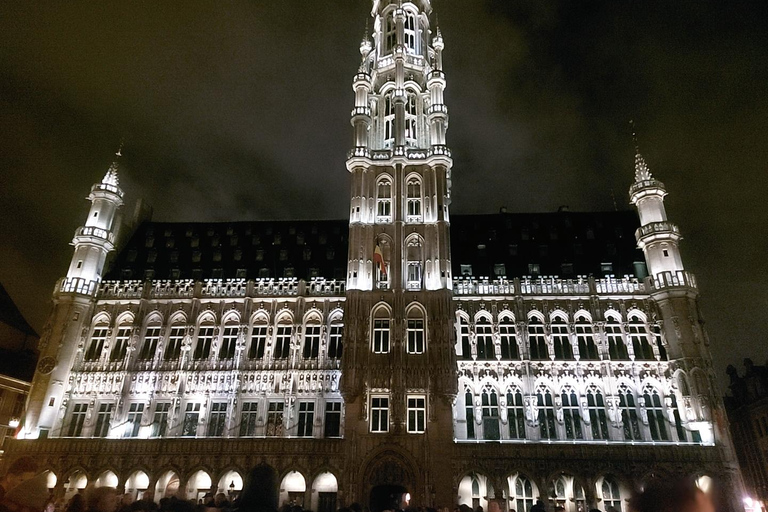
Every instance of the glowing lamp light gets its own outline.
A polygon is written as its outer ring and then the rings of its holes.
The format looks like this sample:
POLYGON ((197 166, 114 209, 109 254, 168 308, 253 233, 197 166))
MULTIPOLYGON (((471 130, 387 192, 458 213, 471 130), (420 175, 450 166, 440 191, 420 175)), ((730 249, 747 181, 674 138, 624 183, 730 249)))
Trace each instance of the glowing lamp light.
POLYGON ((411 498, 411 497, 410 493, 406 493, 404 497, 404 500, 407 505, 410 502, 411 498))
POLYGON ((17 418, 11 418, 8 424, 10 426, 8 427, 14 428, 14 429, 18 427, 20 422, 21 421, 17 418))

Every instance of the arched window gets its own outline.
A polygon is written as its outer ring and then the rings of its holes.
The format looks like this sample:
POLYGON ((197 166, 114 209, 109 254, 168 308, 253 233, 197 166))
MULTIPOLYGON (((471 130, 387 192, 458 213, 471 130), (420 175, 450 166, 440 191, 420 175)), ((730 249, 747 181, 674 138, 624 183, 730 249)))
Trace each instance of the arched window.
POLYGON ((483 438, 486 440, 500 440, 498 397, 496 391, 489 387, 483 389, 481 397, 482 414, 483 424, 483 438))
POLYGON ((416 105, 417 99, 416 94, 410 93, 407 96, 405 106, 405 139, 406 145, 413 146, 417 146, 417 109, 416 105))
POLYGON ((93 329, 89 346, 84 356, 85 361, 95 361, 100 358, 107 338, 108 328, 108 324, 99 324, 93 329))
POLYGON ((501 359, 506 360, 519 359, 519 353, 515 335, 515 325, 513 321, 510 317, 506 316, 499 320, 500 347, 501 351, 501 359))
POLYGON ((388 311, 383 307, 381 307, 376 310, 374 314, 372 336, 372 348, 373 352, 379 354, 388 353, 390 350, 390 320, 388 311))
POLYGON ((343 344, 342 340, 343 336, 343 324, 341 318, 336 318, 332 320, 328 333, 328 357, 331 359, 340 359, 342 356, 343 348, 343 344))
POLYGON ((384 147, 387 148, 392 146, 394 142, 395 132, 395 107, 392 95, 393 94, 389 93, 384 96, 384 115, 383 119, 384 127, 384 147))
POLYGON ((581 421, 578 398, 575 392, 569 385, 562 389, 561 395, 563 414, 563 420, 565 428, 566 439, 583 439, 581 421))
POLYGON ((110 356, 110 360, 114 362, 124 360, 126 355, 131 333, 131 329, 130 325, 124 324, 118 327, 113 346, 110 356))
POLYGON ((476 439, 475 428, 473 393, 467 388, 465 391, 464 399, 465 403, 465 415, 467 434, 467 439, 476 439))
POLYGON ((667 441, 669 438, 666 425, 666 420, 664 408, 662 403, 662 399, 657 389, 646 387, 643 394, 651 437, 655 441, 667 441))
POLYGON ((614 360, 628 360, 628 354, 622 333, 621 326, 615 317, 611 316, 605 324, 605 329, 608 340, 610 358, 614 360))
POLYGON ((378 182, 377 189, 377 222, 391 222, 392 194, 392 183, 387 177, 378 182))
POLYGON ((273 352, 273 358, 280 360, 288 359, 290 355, 290 347, 293 330, 293 326, 289 317, 285 316, 279 320, 276 327, 274 351, 273 352))
POLYGON ((530 480, 526 477, 522 475, 518 475, 515 479, 514 490, 514 494, 513 503, 510 504, 510 508, 514 508, 519 511, 528 511, 534 506, 534 496, 533 487, 530 480))
POLYGON ((155 357, 160 336, 160 324, 152 324, 146 327, 143 344, 138 356, 138 360, 143 361, 147 361, 151 360, 155 357))
POLYGON ((212 342, 214 335, 214 327, 212 323, 207 322, 200 325, 198 329, 197 340, 193 356, 195 360, 204 360, 209 358, 212 342))
POLYGON ((659 359, 663 361, 667 361, 668 359, 667 353, 662 340, 662 336, 660 326, 655 323, 652 328, 654 338, 658 351, 659 355, 659 359))
POLYGON ((386 17, 385 29, 384 33, 385 43, 385 52, 390 53, 394 47, 397 41, 397 37, 396 22, 394 18, 394 11, 391 11, 386 17))
POLYGON ((378 289, 385 289, 389 288, 390 275, 389 266, 391 251, 389 240, 383 237, 379 237, 376 242, 373 259, 376 281, 378 289))
POLYGON ((526 439, 525 428, 525 415, 523 397, 519 388, 509 389, 506 396, 507 404, 507 413, 509 429, 509 435, 510 439, 526 439))
POLYGON ((592 438, 598 440, 605 440, 609 438, 606 413, 604 399, 601 390, 594 384, 587 388, 587 405, 591 428, 592 438))
POLYGON ((225 326, 223 331, 219 353, 219 360, 234 360, 237 341, 239 334, 239 327, 236 325, 229 324, 225 326))
POLYGON ((678 441, 683 442, 688 442, 688 438, 686 430, 683 425, 675 394, 671 392, 670 396, 671 400, 671 405, 674 417, 676 433, 677 433, 678 441))
POLYGON ((550 504, 553 510, 558 507, 565 509, 567 503, 568 497, 566 493, 566 480, 565 476, 562 476, 550 483, 549 496, 550 494, 550 504))
POLYGON ((462 316, 459 320, 459 328, 458 337, 460 341, 461 347, 461 359, 466 360, 471 360, 471 351, 468 321, 462 316))
POLYGON ((404 22, 404 44, 407 52, 413 54, 417 53, 417 41, 416 30, 417 24, 415 15, 407 11, 404 22))
POLYGON ((181 355, 181 350, 186 332, 186 326, 182 324, 172 324, 169 330, 168 341, 167 340, 164 356, 165 361, 178 361, 181 355))
POLYGON ((407 254, 406 269, 406 286, 408 290, 420 290, 422 287, 422 243, 420 237, 414 236, 408 239, 406 250, 407 254))
POLYGON ((637 441, 642 440, 638 422, 637 411, 633 391, 625 384, 621 384, 618 389, 619 399, 619 408, 620 408, 625 440, 630 441, 637 441))
POLYGON ((635 360, 655 360, 652 348, 648 340, 648 334, 644 322, 636 315, 630 315, 628 329, 628 334, 634 350, 635 360))
POLYGON ((580 360, 598 360, 599 358, 597 348, 594 339, 593 331, 591 322, 584 316, 577 316, 576 319, 575 330, 579 348, 580 360))
POLYGON ((425 350, 425 330, 424 319, 422 311, 415 306, 408 311, 407 326, 407 354, 422 354, 425 350))
POLYGON ((549 358, 545 335, 544 326, 541 321, 536 315, 529 318, 528 327, 529 345, 530 355, 530 359, 535 360, 541 360, 549 358))
POLYGON ((268 326, 265 320, 259 319, 254 322, 251 330, 250 343, 248 353, 248 358, 252 360, 255 359, 262 359, 264 358, 268 334, 268 326))
POLYGON ((573 360, 573 353, 571 344, 569 338, 568 327, 565 321, 562 317, 558 316, 552 320, 551 325, 552 338, 556 360, 573 360))
POLYGON ((492 333, 492 326, 487 318, 483 316, 478 319, 475 326, 476 334, 477 356, 477 360, 490 360, 495 359, 495 352, 492 333))
POLYGON ((419 179, 414 177, 408 179, 406 186, 407 200, 407 222, 422 222, 422 198, 421 183, 419 179))
POLYGON ((305 359, 317 359, 319 356, 319 351, 321 332, 321 325, 316 319, 312 319, 304 326, 304 333, 302 357, 305 359))
POLYGON ((538 419, 541 439, 557 439, 553 398, 550 390, 544 386, 540 386, 537 391, 538 419))
POLYGON ((601 488, 603 503, 606 511, 610 506, 620 512, 622 511, 622 502, 620 490, 618 484, 614 478, 610 477, 604 477, 601 488))

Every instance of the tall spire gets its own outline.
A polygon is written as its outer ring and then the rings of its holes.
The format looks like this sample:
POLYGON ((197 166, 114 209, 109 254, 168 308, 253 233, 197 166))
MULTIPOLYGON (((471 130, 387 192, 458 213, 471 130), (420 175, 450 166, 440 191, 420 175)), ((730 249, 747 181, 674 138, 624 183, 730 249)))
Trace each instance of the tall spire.
POLYGON ((102 181, 102 184, 109 185, 116 187, 119 187, 118 167, 118 163, 119 159, 122 155, 122 150, 124 141, 121 140, 119 148, 115 155, 117 156, 110 166, 102 181))
POLYGON ((651 172, 644 158, 640 152, 634 122, 632 119, 629 124, 632 126, 632 135, 635 146, 635 181, 638 182, 647 181, 653 179, 651 172))

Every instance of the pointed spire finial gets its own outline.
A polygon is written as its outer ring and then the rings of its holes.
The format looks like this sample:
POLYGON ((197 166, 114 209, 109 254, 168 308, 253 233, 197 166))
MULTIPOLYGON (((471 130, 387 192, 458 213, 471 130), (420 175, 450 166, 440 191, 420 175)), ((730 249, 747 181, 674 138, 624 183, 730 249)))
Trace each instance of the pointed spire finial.
POLYGON ((635 127, 634 121, 630 119, 630 124, 632 128, 632 134, 635 147, 635 178, 636 182, 646 181, 652 179, 652 175, 648 166, 644 158, 640 152, 635 127))
POLYGON ((117 152, 115 153, 116 157, 110 166, 102 181, 102 184, 109 185, 116 187, 119 187, 118 167, 118 163, 119 159, 122 155, 122 151, 124 143, 124 139, 121 139, 119 147, 117 152))

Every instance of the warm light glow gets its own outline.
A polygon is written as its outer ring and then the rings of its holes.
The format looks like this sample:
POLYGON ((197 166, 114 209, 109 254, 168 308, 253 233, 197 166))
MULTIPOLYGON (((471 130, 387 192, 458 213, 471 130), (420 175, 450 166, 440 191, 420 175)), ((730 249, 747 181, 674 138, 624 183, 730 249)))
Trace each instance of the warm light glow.
POLYGON ((108 470, 101 474, 95 483, 95 487, 109 487, 116 488, 118 483, 118 479, 114 472, 108 470))
POLYGON ((46 476, 47 480, 47 488, 49 489, 53 489, 56 485, 57 481, 57 477, 53 472, 49 471, 46 476))
POLYGON ((712 479, 706 475, 702 475, 696 479, 696 485, 702 492, 707 493, 711 492, 712 486, 712 479))
POLYGON ((411 497, 410 493, 406 493, 404 499, 405 503, 408 504, 410 503, 411 497))
POLYGON ((12 418, 9 422, 9 427, 14 428, 14 429, 17 428, 20 422, 21 421, 17 418, 12 418))
POLYGON ((288 492, 306 492, 306 485, 305 480, 302 474, 296 471, 292 471, 285 476, 282 487, 288 492))

